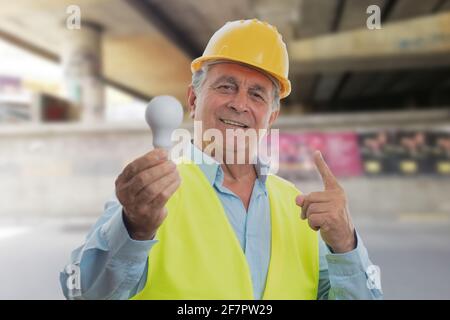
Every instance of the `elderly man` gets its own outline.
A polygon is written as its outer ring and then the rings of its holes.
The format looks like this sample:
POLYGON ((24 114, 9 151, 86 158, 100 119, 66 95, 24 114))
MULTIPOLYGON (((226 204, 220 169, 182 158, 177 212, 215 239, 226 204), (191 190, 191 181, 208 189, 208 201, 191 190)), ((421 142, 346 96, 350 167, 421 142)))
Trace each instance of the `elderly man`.
MULTIPOLYGON (((200 135, 194 137, 191 158, 176 166, 163 150, 155 149, 130 163, 116 179, 116 198, 106 204, 104 214, 88 234, 85 244, 73 252, 71 261, 61 274, 61 284, 66 298, 81 299, 366 299, 381 298, 377 269, 369 260, 367 252, 352 223, 347 207, 345 193, 319 153, 315 153, 315 162, 324 184, 324 190, 301 196, 294 185, 274 175, 265 175, 262 162, 251 163, 253 150, 246 144, 245 163, 227 162, 224 155, 240 151, 225 139, 218 152, 208 152, 207 143, 200 135), (197 163, 196 158, 212 160, 197 163)), ((226 130, 254 130, 270 128, 279 114, 279 100, 290 93, 287 49, 274 26, 254 19, 229 22, 216 32, 210 40, 202 56, 192 61, 193 80, 188 92, 188 106, 192 119, 201 122, 205 130, 216 129, 226 137, 226 130)))

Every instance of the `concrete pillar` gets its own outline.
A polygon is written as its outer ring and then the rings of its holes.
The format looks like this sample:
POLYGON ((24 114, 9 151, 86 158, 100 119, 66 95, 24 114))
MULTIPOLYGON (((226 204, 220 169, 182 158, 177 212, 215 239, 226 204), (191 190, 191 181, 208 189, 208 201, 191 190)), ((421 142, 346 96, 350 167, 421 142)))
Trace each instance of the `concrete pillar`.
POLYGON ((81 120, 85 122, 99 121, 103 121, 105 108, 104 86, 102 80, 102 76, 101 28, 97 25, 87 22, 83 22, 80 29, 67 29, 63 47, 62 61, 64 73, 65 91, 67 98, 80 107, 81 120))

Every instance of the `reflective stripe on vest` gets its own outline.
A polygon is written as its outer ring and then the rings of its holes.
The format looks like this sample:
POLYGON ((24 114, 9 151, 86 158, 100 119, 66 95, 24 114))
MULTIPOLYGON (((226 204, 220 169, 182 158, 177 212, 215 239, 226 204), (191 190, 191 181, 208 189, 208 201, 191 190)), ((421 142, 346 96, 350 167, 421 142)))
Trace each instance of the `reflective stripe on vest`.
MULTIPOLYGON (((254 299, 250 270, 242 249, 220 201, 215 191, 198 166, 192 163, 182 163, 177 166, 182 180, 181 185, 167 203, 168 215, 156 234, 157 243, 153 247, 149 255, 148 272, 146 286, 132 299, 254 299)), ((295 203, 295 197, 300 193, 293 184, 273 175, 269 175, 266 182, 270 203, 272 238, 271 243, 271 256, 263 299, 316 299, 317 295, 319 271, 318 240, 316 232, 309 228, 307 221, 300 219, 300 209, 295 203)))

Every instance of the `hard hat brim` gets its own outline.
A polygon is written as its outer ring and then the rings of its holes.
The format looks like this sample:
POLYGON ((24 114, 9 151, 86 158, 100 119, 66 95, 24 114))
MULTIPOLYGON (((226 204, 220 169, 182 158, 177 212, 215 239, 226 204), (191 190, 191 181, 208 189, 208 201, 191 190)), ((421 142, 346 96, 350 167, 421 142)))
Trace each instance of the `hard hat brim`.
POLYGON ((267 73, 278 81, 280 85, 280 97, 281 99, 286 97, 290 94, 291 90, 291 84, 289 80, 276 74, 262 68, 254 64, 238 60, 230 59, 230 57, 218 55, 211 56, 202 56, 197 58, 192 61, 191 66, 191 70, 193 74, 197 71, 200 70, 204 62, 218 60, 224 60, 241 64, 247 65, 263 73, 267 73))

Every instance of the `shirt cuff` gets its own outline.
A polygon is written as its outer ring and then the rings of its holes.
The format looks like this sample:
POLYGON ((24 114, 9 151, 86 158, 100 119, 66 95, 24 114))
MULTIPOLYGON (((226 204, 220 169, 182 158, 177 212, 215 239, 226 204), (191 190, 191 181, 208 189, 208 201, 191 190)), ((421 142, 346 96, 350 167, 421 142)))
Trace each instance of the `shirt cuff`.
POLYGON ((344 277, 352 276, 363 273, 365 273, 366 269, 370 264, 368 257, 367 251, 358 233, 355 230, 357 244, 355 249, 351 251, 344 253, 332 253, 329 247, 327 246, 328 253, 326 254, 326 258, 328 265, 328 270, 330 275, 339 277, 346 276, 344 277))
POLYGON ((146 259, 151 249, 159 240, 135 240, 130 237, 128 231, 125 226, 123 219, 122 206, 119 206, 117 210, 109 221, 102 225, 100 232, 102 236, 106 241, 112 257, 121 259, 125 259, 129 262, 140 262, 146 259))

